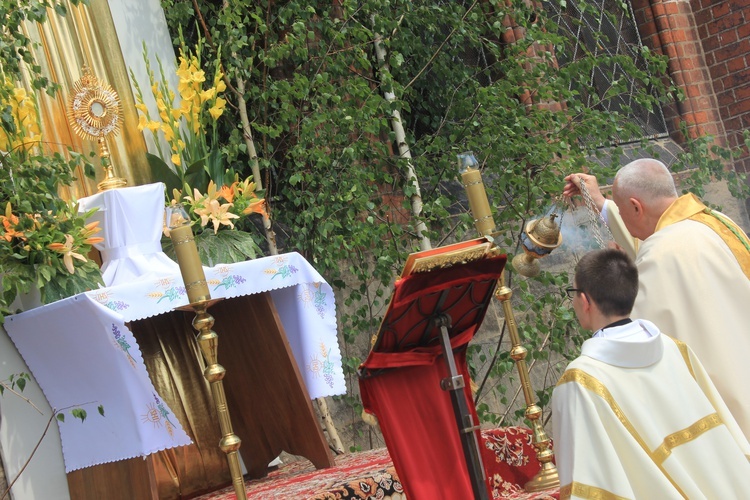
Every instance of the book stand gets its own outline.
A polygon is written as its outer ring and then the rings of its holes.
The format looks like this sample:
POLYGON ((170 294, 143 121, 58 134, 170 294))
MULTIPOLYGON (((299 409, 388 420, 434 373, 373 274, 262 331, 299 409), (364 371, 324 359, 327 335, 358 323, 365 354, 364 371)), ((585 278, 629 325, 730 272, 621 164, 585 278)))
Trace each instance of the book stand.
POLYGON ((368 358, 360 367, 360 389, 365 410, 377 416, 385 440, 408 498, 488 498, 488 487, 481 458, 478 419, 469 387, 465 348, 481 324, 505 264, 506 256, 497 254, 484 238, 411 255, 401 279, 396 281, 392 298, 368 358))

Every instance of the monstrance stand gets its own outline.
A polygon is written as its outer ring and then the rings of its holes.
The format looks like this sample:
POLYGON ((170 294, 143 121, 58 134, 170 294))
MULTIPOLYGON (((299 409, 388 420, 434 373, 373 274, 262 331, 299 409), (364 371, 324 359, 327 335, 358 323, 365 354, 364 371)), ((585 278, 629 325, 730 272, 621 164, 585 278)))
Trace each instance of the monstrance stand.
POLYGON ((68 118, 76 134, 84 140, 96 141, 99 146, 101 163, 105 173, 105 179, 96 185, 99 191, 127 186, 127 180, 115 176, 106 141, 107 135, 118 135, 121 121, 121 104, 117 92, 110 86, 93 75, 88 67, 84 66, 82 70, 83 76, 75 83, 69 99, 68 118))

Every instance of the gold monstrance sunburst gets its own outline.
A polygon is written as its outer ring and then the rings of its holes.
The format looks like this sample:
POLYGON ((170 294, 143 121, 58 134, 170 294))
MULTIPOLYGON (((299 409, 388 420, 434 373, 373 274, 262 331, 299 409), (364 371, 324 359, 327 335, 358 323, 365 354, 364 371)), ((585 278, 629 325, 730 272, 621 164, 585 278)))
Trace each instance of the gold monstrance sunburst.
POLYGON ((110 160, 110 155, 106 142, 106 137, 111 134, 116 136, 120 129, 122 110, 118 94, 113 88, 93 75, 88 67, 84 66, 82 70, 83 76, 74 84, 69 101, 68 118, 76 134, 85 140, 98 141, 100 152, 101 164, 105 171, 105 179, 96 185, 100 191, 127 186, 127 180, 115 176, 113 167, 110 160))

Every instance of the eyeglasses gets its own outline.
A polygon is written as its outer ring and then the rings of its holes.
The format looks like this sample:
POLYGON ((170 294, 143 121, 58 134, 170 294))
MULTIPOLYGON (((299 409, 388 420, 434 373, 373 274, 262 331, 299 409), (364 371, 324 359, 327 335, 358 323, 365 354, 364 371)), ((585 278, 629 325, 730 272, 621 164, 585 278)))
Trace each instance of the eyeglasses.
POLYGON ((579 293, 583 293, 583 291, 582 289, 574 288, 566 288, 565 291, 568 297, 568 298, 572 299, 574 298, 574 294, 575 292, 579 293))

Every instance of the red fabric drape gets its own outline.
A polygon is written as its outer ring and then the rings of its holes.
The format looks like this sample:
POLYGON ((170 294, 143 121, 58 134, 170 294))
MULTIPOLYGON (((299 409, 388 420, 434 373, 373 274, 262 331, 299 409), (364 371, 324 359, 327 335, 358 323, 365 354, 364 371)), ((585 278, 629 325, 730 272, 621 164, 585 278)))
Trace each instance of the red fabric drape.
MULTIPOLYGON (((469 499, 473 497, 472 489, 449 393, 441 389, 439 381, 449 375, 443 357, 439 356, 429 365, 409 366, 396 370, 390 370, 371 378, 360 380, 361 395, 365 409, 376 415, 389 451, 408 498, 416 500, 445 498, 458 499, 469 499)), ((458 371, 469 381, 464 349, 455 354, 458 371)), ((475 422, 477 418, 468 385, 464 392, 475 422)), ((482 438, 477 430, 477 439, 482 438)))
MULTIPOLYGON (((462 375, 466 384, 463 394, 474 422, 478 421, 469 386, 469 375, 466 360, 466 347, 481 323, 505 263, 505 256, 451 266, 450 268, 408 276, 396 283, 392 301, 384 319, 374 348, 361 368, 360 391, 365 410, 377 416, 387 446, 408 498, 415 500, 442 498, 468 499, 473 497, 472 487, 459 432, 459 427, 449 393, 441 388, 441 382, 449 373, 439 340, 440 330, 432 326, 431 319, 436 311, 449 315, 451 343, 458 373, 462 375)), ((482 445, 480 431, 475 431, 476 440, 482 445)))

